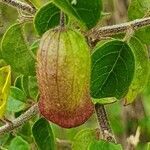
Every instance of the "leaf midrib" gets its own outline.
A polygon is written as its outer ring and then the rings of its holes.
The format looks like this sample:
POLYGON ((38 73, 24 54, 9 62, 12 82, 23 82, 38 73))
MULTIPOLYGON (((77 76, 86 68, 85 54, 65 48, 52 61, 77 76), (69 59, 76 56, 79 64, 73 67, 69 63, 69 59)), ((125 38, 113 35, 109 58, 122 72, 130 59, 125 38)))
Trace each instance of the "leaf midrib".
POLYGON ((117 63, 119 58, 120 58, 120 55, 123 49, 124 45, 122 45, 121 49, 115 62, 112 67, 112 68, 108 74, 106 78, 103 82, 101 86, 97 92, 95 94, 96 96, 98 92, 99 94, 99 92, 103 87, 110 75, 114 69, 117 63))

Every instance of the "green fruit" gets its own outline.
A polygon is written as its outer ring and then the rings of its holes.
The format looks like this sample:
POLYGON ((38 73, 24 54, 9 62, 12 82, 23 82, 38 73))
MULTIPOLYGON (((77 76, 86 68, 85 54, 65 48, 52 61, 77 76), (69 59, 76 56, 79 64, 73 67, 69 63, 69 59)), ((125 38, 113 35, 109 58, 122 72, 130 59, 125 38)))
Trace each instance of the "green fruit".
POLYGON ((63 28, 63 29, 58 28, 56 29, 50 30, 45 33, 42 38, 41 41, 37 56, 38 60, 37 65, 37 75, 40 93, 39 109, 42 115, 49 120, 54 123, 62 127, 67 128, 78 126, 82 124, 92 115, 93 111, 93 104, 92 104, 89 92, 90 70, 91 66, 90 65, 91 61, 90 56, 90 50, 83 36, 78 32, 74 31, 70 29, 63 28))

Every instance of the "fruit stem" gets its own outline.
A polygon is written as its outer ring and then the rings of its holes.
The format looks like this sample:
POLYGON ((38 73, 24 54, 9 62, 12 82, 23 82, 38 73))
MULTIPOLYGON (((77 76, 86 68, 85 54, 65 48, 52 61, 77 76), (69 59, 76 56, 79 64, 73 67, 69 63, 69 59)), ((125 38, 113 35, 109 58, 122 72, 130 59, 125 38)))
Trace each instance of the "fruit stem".
POLYGON ((100 104, 95 104, 95 109, 97 117, 101 132, 103 139, 109 142, 117 143, 116 142, 116 140, 112 131, 108 118, 107 113, 105 109, 104 105, 100 104))
POLYGON ((63 27, 65 26, 65 15, 61 10, 60 17, 60 26, 63 27))

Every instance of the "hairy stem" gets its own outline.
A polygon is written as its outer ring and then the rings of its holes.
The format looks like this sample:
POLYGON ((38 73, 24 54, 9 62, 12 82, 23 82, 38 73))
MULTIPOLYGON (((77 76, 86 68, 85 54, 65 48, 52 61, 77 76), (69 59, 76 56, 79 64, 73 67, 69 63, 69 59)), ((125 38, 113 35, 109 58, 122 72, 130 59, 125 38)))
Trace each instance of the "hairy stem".
MULTIPOLYGON (((112 25, 111 26, 97 27, 92 30, 85 35, 94 42, 95 41, 97 41, 103 37, 107 37, 120 33, 124 33, 130 28, 128 27, 132 27, 134 31, 135 30, 146 26, 149 26, 150 24, 150 17, 146 17, 146 18, 137 19, 133 21, 128 22, 120 24, 112 25)), ((33 14, 35 14, 36 10, 31 6, 25 3, 21 2, 17 0, 0 0, 0 2, 2 2, 9 5, 19 9, 26 12, 33 14)), ((65 22, 62 22, 62 26, 63 24, 65 22)))
POLYGON ((107 115, 104 105, 99 104, 95 104, 95 108, 97 116, 98 121, 100 126, 101 133, 103 137, 104 140, 111 142, 116 143, 116 141, 111 128, 107 115))
POLYGON ((120 24, 112 25, 110 26, 98 27, 94 29, 88 33, 87 32, 87 36, 91 39, 92 39, 93 42, 97 40, 102 38, 103 37, 109 37, 113 35, 121 33, 125 33, 129 28, 133 28, 131 29, 136 30, 143 27, 148 26, 150 25, 150 17, 146 17, 148 18, 137 19, 133 21, 128 22, 120 24))
POLYGON ((14 129, 20 126, 29 120, 34 116, 37 114, 38 114, 38 105, 36 104, 34 105, 30 108, 24 113, 17 118, 12 121, 10 122, 12 123, 8 123, 0 127, 0 135, 13 130, 14 129))
POLYGON ((63 27, 65 26, 65 15, 61 10, 60 17, 60 26, 63 27))
POLYGON ((18 9, 26 12, 31 14, 35 14, 36 11, 37 10, 28 4, 17 0, 0 0, 0 2, 2 2, 9 5, 14 7, 18 9))

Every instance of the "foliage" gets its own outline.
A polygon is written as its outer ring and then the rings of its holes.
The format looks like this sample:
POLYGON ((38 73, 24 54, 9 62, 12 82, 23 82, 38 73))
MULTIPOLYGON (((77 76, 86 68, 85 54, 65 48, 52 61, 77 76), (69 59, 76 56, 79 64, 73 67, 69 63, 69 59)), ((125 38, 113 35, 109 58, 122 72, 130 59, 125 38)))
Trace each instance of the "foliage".
POLYGON ((42 150, 44 149, 47 150, 55 149, 55 142, 53 134, 53 132, 49 123, 46 119, 42 118, 40 119, 36 122, 35 123, 32 128, 32 132, 37 145, 38 145, 39 149, 42 150))
POLYGON ((98 137, 98 132, 96 130, 88 129, 84 129, 82 130, 75 135, 74 140, 72 145, 72 149, 74 150, 78 150, 82 149, 83 150, 87 150, 88 148, 88 147, 92 141, 97 139, 98 137))
POLYGON ((91 72, 92 70, 91 77, 91 96, 94 98, 98 98, 115 97, 118 99, 122 98, 127 93, 129 85, 130 85, 133 77, 134 69, 134 57, 130 48, 126 43, 118 40, 113 40, 105 43, 101 45, 101 43, 97 45, 92 54, 92 65, 91 72))
POLYGON ((11 81, 11 73, 10 66, 5 66, 7 67, 2 67, 0 70, 0 118, 2 118, 6 110, 4 109, 6 109, 7 101, 9 93, 11 81))
POLYGON ((47 4, 40 9, 37 13, 34 20, 35 27, 39 35, 41 35, 48 30, 48 29, 53 28, 56 26, 58 26, 59 22, 60 14, 60 9, 56 7, 53 3, 51 3, 51 2, 47 4))
POLYGON ((100 150, 98 149, 105 150, 122 150, 122 149, 121 145, 108 142, 100 140, 101 141, 93 141, 89 146, 88 150, 100 150))

